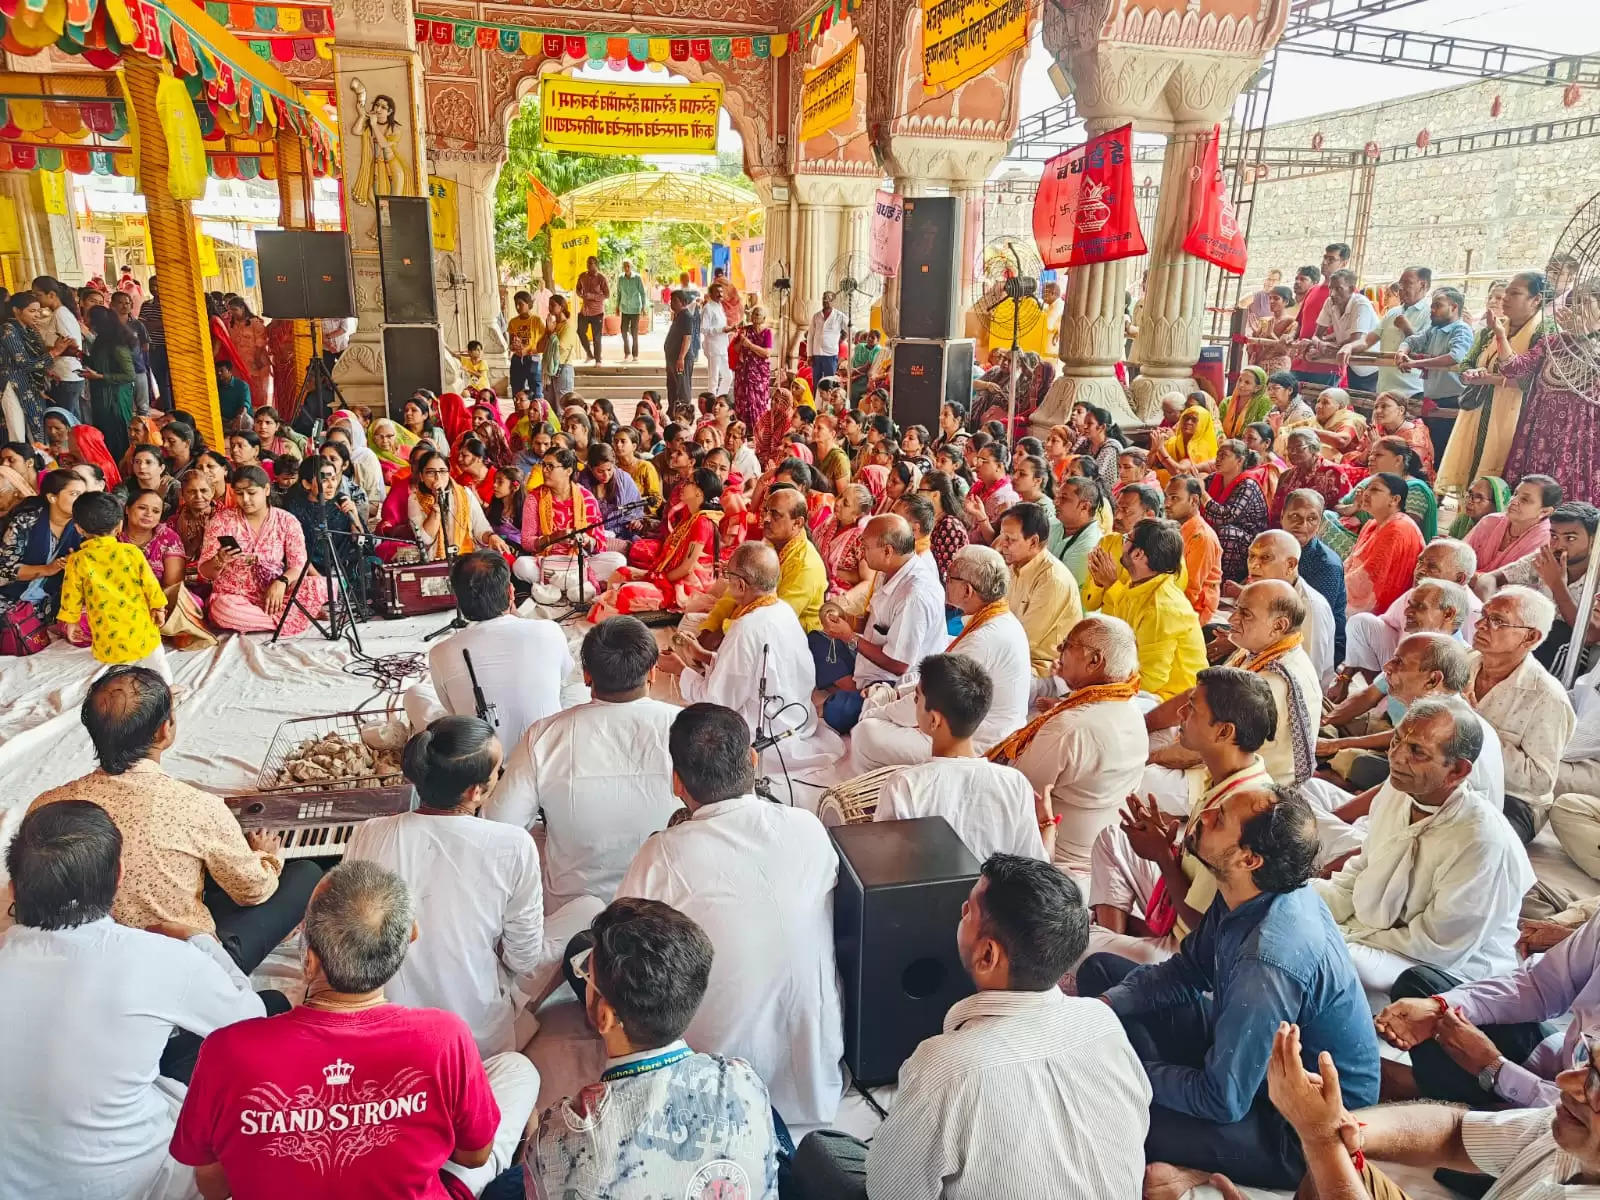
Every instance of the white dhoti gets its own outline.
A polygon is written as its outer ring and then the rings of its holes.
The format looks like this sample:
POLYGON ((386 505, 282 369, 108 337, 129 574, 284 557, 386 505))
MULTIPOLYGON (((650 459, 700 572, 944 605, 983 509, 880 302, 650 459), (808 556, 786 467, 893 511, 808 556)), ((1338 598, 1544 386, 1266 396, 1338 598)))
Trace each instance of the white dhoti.
POLYGON ((903 726, 882 715, 863 717, 851 733, 850 740, 855 765, 863 772, 893 765, 911 765, 929 761, 932 757, 931 738, 914 727, 903 726))
POLYGON ((1402 634, 1386 624, 1380 615, 1369 613, 1349 614, 1346 625, 1346 647, 1345 666, 1374 675, 1393 654, 1402 634))
POLYGON ((510 1167, 517 1147, 525 1133, 538 1099, 540 1076, 532 1062, 520 1052, 510 1052, 491 1056, 484 1063, 493 1096, 502 1116, 494 1138, 489 1159, 481 1166, 470 1169, 448 1161, 441 1168, 463 1182, 475 1197, 498 1175, 510 1167))
POLYGON ((1350 958, 1366 993, 1371 1010, 1375 1015, 1390 1003, 1390 992, 1402 972, 1420 964, 1402 955, 1354 942, 1346 944, 1350 958))
POLYGON ((1584 775, 1600 775, 1600 765, 1590 760, 1560 763, 1557 784, 1557 794, 1549 814, 1549 823, 1561 846, 1572 860, 1590 877, 1600 880, 1600 778, 1586 779, 1584 775), (1588 783, 1585 790, 1562 791, 1575 783, 1588 783), (1583 768, 1581 774, 1572 768, 1583 768))
MULTIPOLYGON (((579 600, 577 556, 558 555, 520 556, 512 568, 515 575, 536 588, 544 587, 554 589, 555 594, 548 599, 535 597, 551 604, 563 596, 574 602, 579 600)), ((608 550, 585 556, 584 600, 594 600, 612 575, 626 563, 626 556, 608 550)))
POLYGON ((449 714, 439 697, 429 676, 406 689, 403 695, 403 705, 409 725, 414 733, 424 730, 433 721, 449 714))
MULTIPOLYGON (((1105 905, 1142 919, 1146 916, 1161 875, 1159 867, 1134 853, 1126 835, 1118 824, 1106 827, 1096 838, 1091 850, 1091 871, 1088 895, 1089 907, 1105 905)), ((1113 953, 1142 963, 1159 962, 1174 955, 1178 947, 1178 938, 1171 933, 1158 937, 1140 937, 1118 933, 1097 925, 1091 925, 1087 953, 1113 953)))

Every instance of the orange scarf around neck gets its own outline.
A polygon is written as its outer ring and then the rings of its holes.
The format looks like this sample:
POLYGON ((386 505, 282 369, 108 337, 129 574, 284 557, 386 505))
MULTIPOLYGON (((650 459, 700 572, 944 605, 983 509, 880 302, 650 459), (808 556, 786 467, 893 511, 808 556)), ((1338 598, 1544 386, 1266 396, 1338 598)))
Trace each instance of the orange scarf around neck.
POLYGON ((1010 610, 1007 600, 1003 597, 976 611, 966 623, 959 634, 946 648, 945 653, 952 653, 971 634, 1010 610))
POLYGON ((1139 692, 1140 678, 1136 675, 1125 682, 1097 685, 1080 689, 1035 718, 988 751, 985 757, 990 761, 1005 764, 1013 764, 1020 758, 1034 738, 1049 721, 1065 712, 1097 703, 1129 700, 1139 692))

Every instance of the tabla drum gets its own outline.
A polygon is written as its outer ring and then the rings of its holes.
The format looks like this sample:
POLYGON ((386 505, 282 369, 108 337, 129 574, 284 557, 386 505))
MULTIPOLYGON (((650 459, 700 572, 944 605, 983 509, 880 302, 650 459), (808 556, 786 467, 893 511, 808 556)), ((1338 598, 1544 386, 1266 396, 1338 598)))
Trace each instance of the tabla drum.
POLYGON ((826 827, 870 822, 874 820, 881 788, 887 780, 905 768, 899 764, 877 769, 855 777, 825 791, 819 801, 818 817, 826 827))

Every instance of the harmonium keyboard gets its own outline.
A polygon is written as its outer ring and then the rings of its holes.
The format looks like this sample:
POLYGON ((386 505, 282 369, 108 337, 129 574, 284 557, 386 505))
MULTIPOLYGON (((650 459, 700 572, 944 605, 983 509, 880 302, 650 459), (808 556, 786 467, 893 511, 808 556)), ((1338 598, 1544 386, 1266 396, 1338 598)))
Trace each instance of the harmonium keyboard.
POLYGON ((367 819, 412 811, 417 805, 415 790, 408 782, 391 785, 349 788, 248 793, 224 798, 228 807, 246 832, 259 831, 277 835, 282 843, 279 854, 283 859, 342 857, 355 828, 367 819))

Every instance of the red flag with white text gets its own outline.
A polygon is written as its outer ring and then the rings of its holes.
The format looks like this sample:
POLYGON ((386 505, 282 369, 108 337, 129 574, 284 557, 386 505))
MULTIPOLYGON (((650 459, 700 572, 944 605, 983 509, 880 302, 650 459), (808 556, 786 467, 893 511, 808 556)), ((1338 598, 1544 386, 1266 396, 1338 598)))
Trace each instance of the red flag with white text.
POLYGON ((1236 211, 1228 195, 1220 168, 1220 125, 1215 125, 1211 134, 1194 183, 1194 201, 1195 219, 1182 245, 1184 251, 1214 264, 1227 273, 1242 275, 1246 269, 1247 249, 1244 235, 1238 224, 1236 211))
POLYGON ((1147 252, 1135 205, 1130 124, 1093 138, 1081 146, 1058 155, 1046 162, 1033 209, 1033 227, 1036 244, 1046 269, 1068 268, 1136 256, 1147 252))

